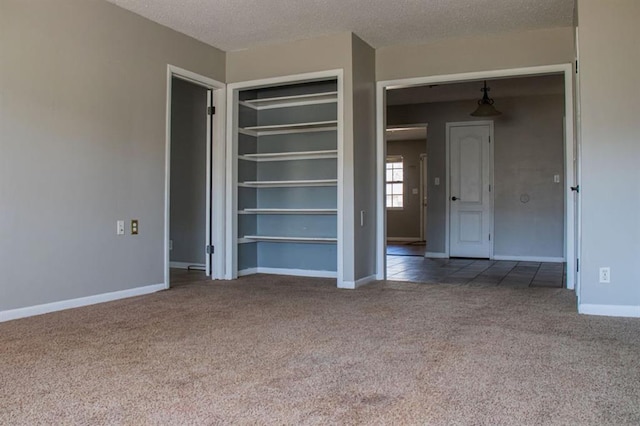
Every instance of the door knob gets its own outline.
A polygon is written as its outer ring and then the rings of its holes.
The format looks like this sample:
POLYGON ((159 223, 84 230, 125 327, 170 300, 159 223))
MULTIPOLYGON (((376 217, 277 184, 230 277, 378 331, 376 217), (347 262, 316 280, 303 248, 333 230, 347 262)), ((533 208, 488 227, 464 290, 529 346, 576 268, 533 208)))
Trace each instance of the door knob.
POLYGON ((459 199, 459 198, 454 196, 450 198, 452 199, 450 200, 455 201, 459 199))

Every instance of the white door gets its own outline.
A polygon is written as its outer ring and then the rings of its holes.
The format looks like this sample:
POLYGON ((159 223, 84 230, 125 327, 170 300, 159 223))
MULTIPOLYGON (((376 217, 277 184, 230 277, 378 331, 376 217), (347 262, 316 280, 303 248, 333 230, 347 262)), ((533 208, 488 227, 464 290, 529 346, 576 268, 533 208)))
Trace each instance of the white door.
POLYGON ((450 215, 449 256, 454 257, 488 258, 492 256, 491 228, 492 222, 491 183, 492 152, 490 144, 491 140, 492 126, 490 122, 484 122, 480 123, 447 123, 447 138, 449 149, 450 215))

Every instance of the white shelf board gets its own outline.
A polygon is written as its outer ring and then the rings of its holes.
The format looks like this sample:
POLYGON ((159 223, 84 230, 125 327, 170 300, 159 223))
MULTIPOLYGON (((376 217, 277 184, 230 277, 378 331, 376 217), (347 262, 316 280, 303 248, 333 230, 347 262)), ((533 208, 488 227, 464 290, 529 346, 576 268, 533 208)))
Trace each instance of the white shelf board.
POLYGON ((333 215, 337 214, 337 209, 291 209, 261 208, 249 208, 247 209, 241 210, 237 213, 242 214, 249 215, 253 214, 257 215, 276 214, 274 215, 289 214, 297 214, 320 215, 333 215))
POLYGON ((239 133, 246 134, 250 136, 256 136, 289 133, 300 133, 324 131, 337 130, 337 120, 328 120, 330 121, 308 122, 303 123, 283 124, 273 125, 251 126, 238 129, 239 133))
POLYGON ((336 103, 338 99, 338 91, 331 92, 317 93, 301 95, 277 97, 240 101, 239 104, 253 109, 260 110, 268 109, 310 105, 329 103, 336 103))
POLYGON ((295 160, 318 159, 330 159, 337 158, 337 150, 323 150, 319 151, 309 151, 289 152, 267 153, 246 154, 237 156, 238 158, 243 160, 261 162, 272 161, 290 161, 295 160))
POLYGON ((337 186, 337 179, 325 179, 323 180, 300 180, 278 181, 247 181, 239 183, 238 184, 239 187, 252 187, 256 188, 265 187, 300 187, 323 186, 337 186))
POLYGON ((274 236, 267 236, 247 235, 243 238, 239 238, 238 241, 239 244, 243 244, 257 242, 281 242, 285 243, 287 242, 310 243, 336 243, 338 238, 324 237, 296 237, 274 236))

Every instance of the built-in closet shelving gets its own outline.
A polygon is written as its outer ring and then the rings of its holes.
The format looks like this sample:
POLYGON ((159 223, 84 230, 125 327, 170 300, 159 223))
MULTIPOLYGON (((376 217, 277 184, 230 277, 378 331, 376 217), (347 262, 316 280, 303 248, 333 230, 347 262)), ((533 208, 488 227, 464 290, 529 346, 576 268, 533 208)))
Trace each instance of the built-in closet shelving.
POLYGON ((336 77, 254 85, 250 83, 232 88, 232 147, 232 187, 231 204, 234 226, 231 244, 235 257, 230 266, 235 269, 234 276, 258 272, 291 273, 298 275, 337 276, 338 229, 339 147, 338 81, 336 77))

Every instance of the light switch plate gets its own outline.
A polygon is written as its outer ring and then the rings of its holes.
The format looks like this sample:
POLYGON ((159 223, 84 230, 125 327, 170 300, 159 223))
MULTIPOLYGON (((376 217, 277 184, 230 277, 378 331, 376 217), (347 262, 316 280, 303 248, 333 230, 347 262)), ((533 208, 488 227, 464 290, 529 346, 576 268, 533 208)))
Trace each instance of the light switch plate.
POLYGON ((123 220, 117 220, 117 235, 124 235, 125 233, 125 221, 123 220))
POLYGON ((440 186, 440 179, 439 177, 435 177, 434 181, 434 185, 438 186, 439 184, 440 186))

